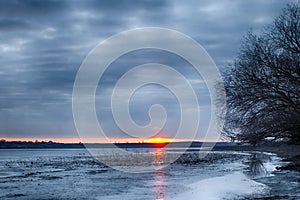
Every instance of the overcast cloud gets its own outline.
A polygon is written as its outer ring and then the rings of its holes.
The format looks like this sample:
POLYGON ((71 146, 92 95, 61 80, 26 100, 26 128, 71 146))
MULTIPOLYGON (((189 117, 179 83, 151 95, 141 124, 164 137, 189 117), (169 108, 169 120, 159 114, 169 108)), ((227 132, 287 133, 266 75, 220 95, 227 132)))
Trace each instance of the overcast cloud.
MULTIPOLYGON (((261 31, 263 27, 272 22, 284 6, 291 1, 269 0, 240 1, 236 0, 220 1, 200 0, 176 1, 162 0, 155 1, 111 0, 94 1, 48 0, 13 0, 9 1, 1 0, 0 5, 0 137, 78 137, 75 128, 72 115, 72 91, 76 73, 85 57, 100 42, 108 37, 128 29, 153 26, 174 29, 190 36, 202 45, 212 57, 220 70, 224 69, 236 56, 243 36, 251 29, 255 32, 261 31)), ((134 52, 117 60, 109 69, 101 81, 97 91, 96 106, 98 113, 105 113, 99 117, 100 121, 113 137, 127 137, 116 128, 111 117, 109 99, 113 86, 118 78, 131 67, 150 62, 156 62, 172 66, 186 76, 191 82, 194 88, 198 89, 197 95, 203 110, 200 123, 207 124, 210 116, 209 109, 210 102, 206 88, 201 77, 196 76, 191 66, 183 69, 182 66, 189 65, 184 60, 169 53, 152 50, 147 50, 143 52, 134 52)), ((131 113, 136 122, 142 124, 148 123, 147 110, 152 103, 160 103, 165 106, 169 116, 165 129, 171 136, 177 127, 179 118, 178 103, 175 97, 164 89, 151 85, 140 90, 133 96, 131 104, 131 113)), ((205 126, 201 126, 198 134, 205 132, 205 126)))

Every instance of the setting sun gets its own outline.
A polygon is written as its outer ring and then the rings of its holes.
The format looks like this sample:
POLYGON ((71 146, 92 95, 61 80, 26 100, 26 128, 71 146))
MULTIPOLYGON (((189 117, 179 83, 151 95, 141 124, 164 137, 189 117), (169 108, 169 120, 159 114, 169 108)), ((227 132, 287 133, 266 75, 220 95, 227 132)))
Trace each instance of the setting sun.
POLYGON ((160 138, 151 138, 144 140, 144 142, 149 143, 167 143, 172 142, 172 139, 159 137, 160 138))

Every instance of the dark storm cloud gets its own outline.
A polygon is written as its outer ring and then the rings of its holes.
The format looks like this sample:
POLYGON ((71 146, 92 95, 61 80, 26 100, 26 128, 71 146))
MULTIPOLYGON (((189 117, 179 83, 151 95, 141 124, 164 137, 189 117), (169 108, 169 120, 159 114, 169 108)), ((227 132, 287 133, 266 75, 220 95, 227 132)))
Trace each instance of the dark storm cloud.
MULTIPOLYGON (((65 0, 14 0, 8 1, 0 0, 0 137, 13 137, 22 136, 27 137, 45 136, 50 137, 71 136, 76 137, 72 116, 71 101, 72 89, 77 70, 85 57, 99 42, 116 33, 132 28, 151 26, 156 26, 174 29, 185 33, 200 42, 209 53, 220 68, 224 67, 226 63, 231 61, 237 53, 243 35, 250 29, 258 31, 273 20, 288 1, 221 1, 217 2, 192 0, 188 1, 148 0, 141 1, 127 0, 77 1, 65 0)), ((120 76, 120 70, 110 70, 104 79, 103 88, 111 88, 115 76, 120 76)), ((186 75, 195 83, 195 87, 201 88, 203 83, 193 76, 193 71, 186 71, 186 75)), ((138 54, 134 57, 128 57, 119 62, 120 66, 128 66, 132 59, 141 59, 138 54)), ((161 62, 169 58, 154 54, 150 54, 151 59, 161 62)), ((168 64, 180 69, 175 60, 171 60, 168 64)), ((109 98, 109 93, 104 93, 100 98, 109 98)), ((140 112, 133 109, 137 119, 140 112)), ((206 95, 200 90, 199 96, 206 95)), ((168 106, 173 109, 173 104, 168 106)), ((142 101, 136 103, 142 104, 142 101)))

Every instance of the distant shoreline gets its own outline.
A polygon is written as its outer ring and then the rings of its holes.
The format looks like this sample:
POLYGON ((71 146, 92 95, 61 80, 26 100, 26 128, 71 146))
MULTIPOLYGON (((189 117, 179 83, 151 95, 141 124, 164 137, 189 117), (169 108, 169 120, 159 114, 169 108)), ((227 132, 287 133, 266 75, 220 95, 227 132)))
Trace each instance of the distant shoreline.
MULTIPOLYGON (((115 145, 121 148, 161 148, 167 145, 172 148, 172 147, 177 148, 189 146, 193 148, 199 148, 202 146, 203 142, 183 142, 161 143, 85 143, 87 144, 79 143, 68 143, 46 142, 34 142, 28 141, 30 142, 16 141, 0 141, 0 149, 44 149, 51 148, 49 149, 62 148, 87 148, 85 147, 92 148, 109 148, 113 146, 111 145, 115 145)), ((216 145, 220 147, 221 146, 238 146, 241 144, 239 143, 217 142, 216 145)))

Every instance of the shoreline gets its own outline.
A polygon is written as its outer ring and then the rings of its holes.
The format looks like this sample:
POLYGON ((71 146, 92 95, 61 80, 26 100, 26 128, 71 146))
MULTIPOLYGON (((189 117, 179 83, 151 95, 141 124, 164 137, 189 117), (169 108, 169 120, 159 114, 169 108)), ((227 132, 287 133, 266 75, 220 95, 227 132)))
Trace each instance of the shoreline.
POLYGON ((227 146, 219 147, 215 146, 212 150, 223 151, 229 150, 236 151, 254 151, 265 152, 274 153, 281 158, 282 158, 282 161, 289 162, 288 164, 277 168, 279 170, 294 170, 300 172, 300 145, 288 144, 284 144, 268 143, 270 144, 266 144, 255 146, 256 147, 250 146, 227 146))

